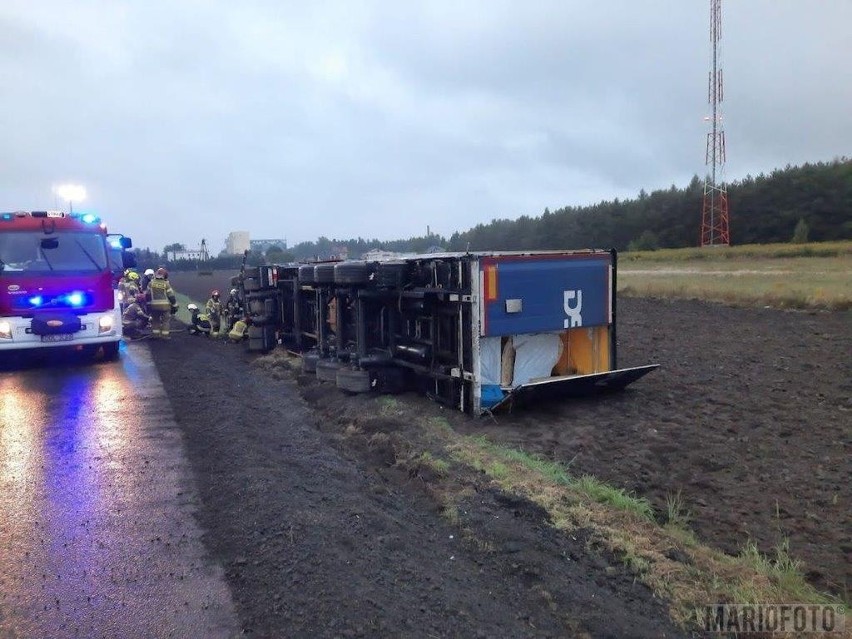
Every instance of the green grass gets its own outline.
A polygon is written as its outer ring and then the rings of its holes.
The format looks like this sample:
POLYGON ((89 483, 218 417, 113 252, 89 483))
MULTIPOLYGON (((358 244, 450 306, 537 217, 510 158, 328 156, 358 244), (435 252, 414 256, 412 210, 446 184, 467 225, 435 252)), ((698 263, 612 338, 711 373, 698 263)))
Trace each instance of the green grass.
POLYGON ((200 307, 198 308, 203 308, 204 304, 196 301, 181 293, 175 292, 175 296, 178 304, 178 311, 175 317, 187 325, 191 323, 191 316, 186 306, 190 303, 194 303, 200 307))
POLYGON ((773 244, 753 244, 725 247, 694 247, 674 249, 662 249, 654 251, 631 251, 619 253, 619 264, 642 262, 677 262, 714 261, 752 259, 760 259, 830 257, 852 257, 852 241, 836 241, 834 242, 816 242, 800 244, 785 243, 773 244))
MULTIPOLYGON (((637 580, 644 582, 659 596, 668 599, 673 620, 688 625, 696 622, 695 605, 715 601, 781 603, 791 601, 806 603, 835 604, 845 611, 846 604, 836 598, 817 591, 805 580, 799 563, 792 558, 788 543, 783 543, 770 555, 762 554, 754 544, 749 544, 739 556, 732 557, 701 542, 688 527, 690 514, 680 493, 668 496, 665 512, 657 520, 649 502, 587 475, 573 478, 567 465, 547 460, 524 451, 495 444, 484 436, 463 436, 447 430, 445 445, 452 459, 484 474, 506 492, 525 496, 545 509, 555 527, 568 533, 578 528, 591 531, 590 544, 613 554, 637 580)), ((457 512, 448 507, 444 516, 450 521, 457 512)))
POLYGON ((620 294, 648 297, 701 299, 735 305, 766 306, 781 308, 843 310, 852 308, 852 242, 812 245, 777 245, 695 249, 679 249, 624 254, 620 261, 618 282, 620 294))
POLYGON ((627 493, 623 490, 609 485, 600 481, 591 475, 584 475, 576 481, 576 487, 583 493, 598 503, 607 504, 617 509, 630 512, 650 521, 654 520, 653 508, 647 499, 634 496, 627 493))

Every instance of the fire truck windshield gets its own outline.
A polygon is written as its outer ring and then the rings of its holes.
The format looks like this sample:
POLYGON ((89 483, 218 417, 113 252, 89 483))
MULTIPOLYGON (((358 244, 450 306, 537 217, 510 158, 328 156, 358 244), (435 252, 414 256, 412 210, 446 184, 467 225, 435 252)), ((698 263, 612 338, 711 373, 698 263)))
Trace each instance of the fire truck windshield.
POLYGON ((108 264, 104 237, 98 233, 80 232, 58 232, 47 235, 37 232, 10 231, 0 233, 0 270, 3 274, 20 273, 28 274, 41 273, 70 273, 93 272, 105 270, 108 264))

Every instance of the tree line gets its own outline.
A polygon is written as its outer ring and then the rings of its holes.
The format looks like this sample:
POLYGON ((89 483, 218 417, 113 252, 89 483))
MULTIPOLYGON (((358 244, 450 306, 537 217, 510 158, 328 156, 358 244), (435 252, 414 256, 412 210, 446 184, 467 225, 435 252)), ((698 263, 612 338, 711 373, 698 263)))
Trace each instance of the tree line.
MULTIPOLYGON (((478 250, 529 250, 585 248, 648 249, 696 246, 699 240, 704 181, 696 175, 685 188, 672 187, 647 193, 644 189, 633 199, 604 201, 588 206, 568 206, 552 211, 546 208, 540 216, 523 215, 515 219, 495 219, 467 230, 453 233, 449 238, 434 234, 393 241, 359 239, 339 240, 322 237, 315 242, 302 242, 291 249, 297 260, 331 256, 345 247, 351 259, 373 248, 403 252, 425 252, 436 246, 451 251, 478 250)), ((732 244, 741 244, 852 239, 852 160, 845 157, 828 162, 807 163, 801 166, 790 166, 729 183, 728 190, 732 244)))
MULTIPOLYGON (((523 215, 514 219, 496 219, 446 237, 434 234, 388 241, 373 239, 336 239, 325 237, 297 244, 285 252, 249 255, 249 264, 277 263, 345 256, 357 258, 372 249, 400 252, 423 253, 438 249, 450 251, 481 250, 524 250, 604 248, 647 250, 696 246, 699 239, 704 181, 696 175, 685 188, 676 186, 647 193, 644 189, 633 199, 603 201, 589 206, 568 206, 552 211, 546 208, 540 216, 523 215)), ((832 161, 790 166, 732 182, 728 186, 731 240, 733 244, 821 241, 852 239, 852 159, 842 157, 832 161)), ((221 256, 210 261, 210 268, 239 268, 241 256, 221 256)), ((178 268, 196 268, 194 262, 186 265, 174 264, 178 268)))

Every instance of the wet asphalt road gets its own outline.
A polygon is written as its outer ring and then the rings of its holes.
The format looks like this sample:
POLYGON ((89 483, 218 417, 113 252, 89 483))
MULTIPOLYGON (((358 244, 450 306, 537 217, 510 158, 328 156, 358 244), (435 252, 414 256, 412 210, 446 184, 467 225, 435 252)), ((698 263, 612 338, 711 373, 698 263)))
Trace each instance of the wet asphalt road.
POLYGON ((0 639, 16 637, 232 637, 239 633, 233 603, 221 569, 207 557, 194 516, 197 500, 180 435, 158 375, 145 344, 132 344, 122 352, 121 362, 88 364, 64 361, 38 365, 1 365, 0 370, 0 639))

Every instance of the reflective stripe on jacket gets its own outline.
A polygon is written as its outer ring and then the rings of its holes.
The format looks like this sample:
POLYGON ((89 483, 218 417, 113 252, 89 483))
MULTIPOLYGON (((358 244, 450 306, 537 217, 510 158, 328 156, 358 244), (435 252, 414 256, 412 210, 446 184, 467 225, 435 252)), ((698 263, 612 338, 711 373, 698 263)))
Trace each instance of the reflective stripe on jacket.
POLYGON ((155 279, 150 282, 147 293, 147 297, 149 301, 148 305, 150 309, 160 311, 169 311, 176 303, 175 295, 167 280, 161 279, 155 279))

